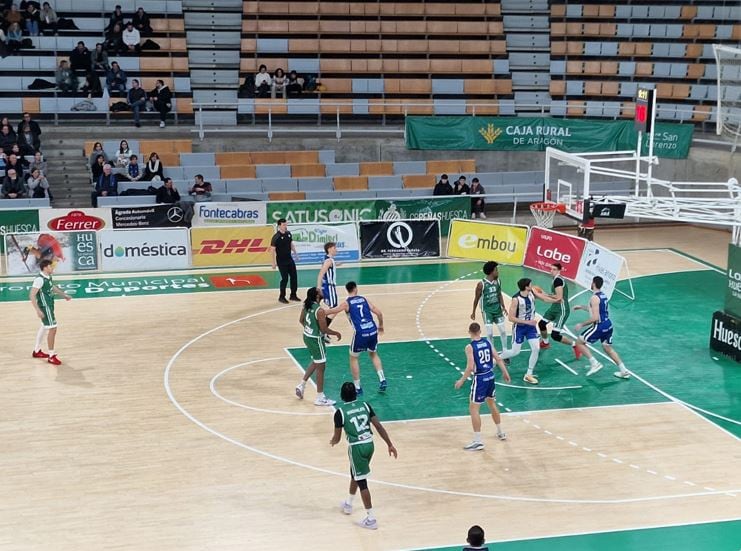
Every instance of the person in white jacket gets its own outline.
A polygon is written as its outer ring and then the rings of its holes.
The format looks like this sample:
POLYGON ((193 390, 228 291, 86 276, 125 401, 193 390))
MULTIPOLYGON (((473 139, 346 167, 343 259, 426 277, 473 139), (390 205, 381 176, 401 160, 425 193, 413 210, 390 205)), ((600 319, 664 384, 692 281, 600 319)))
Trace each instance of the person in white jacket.
POLYGON ((139 30, 135 29, 132 22, 129 22, 126 27, 122 34, 122 40, 124 44, 129 52, 138 52, 140 48, 140 43, 141 39, 139 30))

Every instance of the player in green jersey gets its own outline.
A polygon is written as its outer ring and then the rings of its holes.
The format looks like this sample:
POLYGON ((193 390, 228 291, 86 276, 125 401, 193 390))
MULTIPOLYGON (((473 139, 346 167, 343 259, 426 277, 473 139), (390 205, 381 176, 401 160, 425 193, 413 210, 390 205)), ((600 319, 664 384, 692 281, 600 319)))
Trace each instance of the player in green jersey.
POLYGON ((36 341, 32 357, 47 359, 48 363, 55 365, 61 365, 61 361, 57 356, 55 350, 55 339, 57 331, 57 322, 54 309, 54 296, 58 295, 69 301, 71 297, 54 284, 52 276, 54 265, 51 260, 46 259, 39 262, 40 273, 34 280, 29 294, 29 298, 42 324, 37 334, 36 341), (48 330, 47 342, 49 350, 48 354, 41 350, 44 335, 48 330))
POLYGON ((477 284, 475 291, 471 320, 475 321, 477 307, 481 300, 481 309, 483 321, 490 344, 494 347, 493 334, 493 324, 497 325, 502 346, 502 352, 508 349, 507 342, 507 329, 506 324, 507 312, 501 289, 498 270, 498 262, 490 261, 484 264, 483 271, 486 277, 477 284))
POLYGON ((361 527, 375 530, 379 526, 373 512, 370 492, 367 483, 367 479, 370 473, 370 464, 374 451, 372 426, 387 444, 389 455, 396 458, 398 454, 387 432, 378 419, 372 407, 365 401, 357 398, 357 391, 353 382, 344 382, 340 392, 342 403, 338 405, 334 415, 334 432, 330 442, 331 447, 338 444, 344 429, 348 444, 348 453, 351 470, 351 478, 348 497, 341 504, 341 512, 348 515, 352 513, 352 503, 359 487, 361 498, 366 511, 366 517, 358 523, 361 527))
POLYGON ((538 323, 541 338, 540 349, 546 349, 550 347, 547 329, 548 322, 552 322, 551 338, 555 341, 572 347, 577 360, 581 357, 581 352, 576 346, 576 342, 561 333, 570 314, 569 295, 569 289, 565 279, 561 274, 562 266, 558 261, 551 264, 550 272, 553 278, 550 294, 540 292, 539 288, 532 288, 536 297, 551 305, 538 323))
POLYGON ((306 382, 310 379, 311 375, 316 371, 316 379, 317 397, 313 403, 318 406, 334 406, 335 401, 328 399, 323 392, 326 357, 324 335, 334 335, 340 340, 342 334, 327 327, 326 311, 320 307, 319 302, 323 297, 321 289, 313 287, 307 290, 307 296, 300 314, 299 321, 303 328, 303 337, 304 343, 312 358, 312 362, 306 370, 302 380, 296 387, 295 392, 298 399, 303 399, 306 382))

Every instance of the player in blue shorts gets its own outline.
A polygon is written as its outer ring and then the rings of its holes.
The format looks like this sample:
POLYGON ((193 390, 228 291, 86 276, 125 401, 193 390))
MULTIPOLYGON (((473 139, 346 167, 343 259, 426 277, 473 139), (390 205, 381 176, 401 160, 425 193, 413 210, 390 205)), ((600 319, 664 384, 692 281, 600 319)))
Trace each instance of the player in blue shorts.
MULTIPOLYGON (((325 256, 317 278, 317 288, 322 289, 323 300, 326 306, 331 309, 338 305, 338 298, 336 286, 336 266, 335 257, 337 253, 337 245, 333 242, 328 242, 324 244, 325 256)), ((326 316, 327 328, 333 322, 333 316, 326 316)), ((329 337, 324 335, 325 343, 329 343, 329 337)))
POLYGON ((586 344, 592 344, 600 341, 605 352, 618 366, 619 370, 614 372, 614 376, 623 379, 629 379, 630 373, 612 346, 613 328, 612 322, 609 317, 608 302, 607 296, 601 291, 604 281, 602 277, 596 276, 592 279, 591 288, 593 294, 587 306, 575 306, 572 310, 584 310, 590 313, 590 317, 587 321, 576 324, 575 328, 577 332, 581 331, 576 345, 587 358, 591 364, 586 376, 592 375, 602 369, 603 365, 595 359, 586 344))
POLYGON ((532 291, 532 281, 528 278, 522 278, 517 283, 519 292, 512 297, 511 304, 508 310, 508 316, 513 325, 513 340, 511 348, 501 354, 502 359, 509 359, 519 355, 523 343, 527 340, 531 349, 527 372, 523 379, 527 383, 536 385, 539 381, 533 373, 538 360, 540 347, 539 342, 540 338, 535 317, 535 297, 532 291))
POLYGON ((493 365, 495 361, 502 372, 505 382, 511 382, 510 376, 503 361, 494 349, 489 341, 481 338, 481 326, 475 322, 470 324, 469 331, 471 341, 465 348, 467 363, 466 368, 460 379, 456 381, 455 388, 459 390, 468 377, 473 374, 473 380, 471 385, 469 411, 472 423, 474 435, 473 441, 464 447, 464 450, 471 451, 484 450, 484 444, 481 437, 481 427, 480 406, 486 401, 497 429, 497 435, 500 440, 506 440, 506 435, 501 428, 501 416, 495 401, 495 378, 493 365))
POLYGON ((383 333, 383 316, 381 311, 364 297, 358 295, 357 285, 353 280, 344 285, 349 295, 347 299, 334 308, 327 311, 327 315, 333 315, 343 311, 346 312, 354 330, 354 334, 350 346, 350 369, 358 395, 363 393, 360 381, 359 354, 367 351, 379 378, 379 392, 385 392, 388 385, 384 374, 380 357, 376 351, 379 333, 383 333), (373 313, 378 318, 378 324, 373 317, 373 313))

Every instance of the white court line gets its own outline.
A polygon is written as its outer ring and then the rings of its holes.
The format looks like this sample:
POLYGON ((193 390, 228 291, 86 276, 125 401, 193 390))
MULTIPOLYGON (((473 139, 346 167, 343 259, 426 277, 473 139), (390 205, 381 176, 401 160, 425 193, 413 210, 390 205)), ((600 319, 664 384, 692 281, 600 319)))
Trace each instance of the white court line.
POLYGON ((562 361, 556 357, 555 361, 560 365, 569 371, 574 375, 578 375, 578 373, 572 368, 562 361))
POLYGON ((321 412, 294 412, 282 410, 277 410, 261 408, 240 403, 229 399, 220 394, 216 389, 216 382, 224 375, 235 369, 263 362, 288 359, 285 357, 273 357, 244 362, 227 368, 212 377, 209 387, 213 395, 221 400, 229 404, 240 408, 258 412, 275 414, 301 416, 313 416, 326 415, 334 412, 334 408, 330 411, 326 409, 321 412))
MULTIPOLYGON (((324 468, 310 465, 268 452, 241 442, 222 433, 210 427, 186 410, 184 406, 177 401, 170 385, 170 374, 175 363, 182 353, 194 344, 207 336, 227 327, 258 316, 289 308, 291 306, 281 306, 252 314, 222 324, 198 335, 182 345, 168 361, 163 373, 163 384, 168 398, 175 408, 190 421, 204 430, 217 437, 236 446, 256 454, 284 463, 316 472, 327 474, 347 479, 347 472, 339 472, 324 468)), ((587 500, 531 497, 485 494, 449 490, 397 483, 380 480, 374 480, 374 484, 403 489, 432 493, 436 494, 522 502, 584 504, 614 504, 661 501, 713 495, 727 495, 741 492, 741 489, 706 491, 691 493, 633 498, 602 500, 591 499, 587 500)))
MULTIPOLYGON (((727 519, 709 520, 705 520, 687 523, 679 523, 652 525, 604 530, 573 532, 560 533, 541 536, 495 540, 487 540, 488 545, 503 543, 509 543, 556 538, 577 537, 598 534, 629 532, 665 528, 670 528, 719 523, 730 522, 738 522, 739 518, 725 518, 727 519)), ((467 545, 464 543, 457 542, 449 545, 438 545, 430 547, 421 547, 398 549, 395 551, 419 551, 434 550, 443 547, 461 547, 467 545)))

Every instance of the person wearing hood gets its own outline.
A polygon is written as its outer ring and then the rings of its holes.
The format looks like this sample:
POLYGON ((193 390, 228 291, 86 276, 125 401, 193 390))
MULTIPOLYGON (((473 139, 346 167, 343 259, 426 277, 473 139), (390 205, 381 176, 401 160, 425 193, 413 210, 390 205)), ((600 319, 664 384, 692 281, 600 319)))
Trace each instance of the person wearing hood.
POLYGON ((172 108, 172 94, 168 86, 164 82, 163 80, 156 80, 156 86, 149 94, 149 99, 151 100, 154 107, 160 114, 160 128, 164 128, 166 125, 166 117, 172 108))

